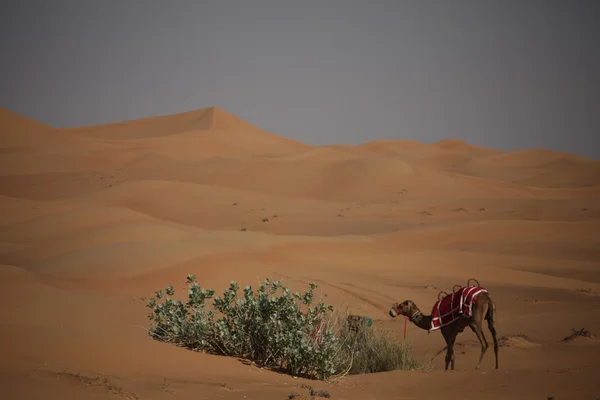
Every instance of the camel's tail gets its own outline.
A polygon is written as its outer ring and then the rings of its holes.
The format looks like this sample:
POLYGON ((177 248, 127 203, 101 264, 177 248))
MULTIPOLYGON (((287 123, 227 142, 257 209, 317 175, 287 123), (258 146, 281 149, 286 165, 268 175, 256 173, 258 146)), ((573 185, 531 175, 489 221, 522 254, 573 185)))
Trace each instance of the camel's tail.
POLYGON ((493 323, 495 327, 496 321, 496 314, 497 314, 495 302, 490 298, 489 304, 490 303, 486 313, 485 319, 493 323))
POLYGON ((498 355, 498 347, 499 347, 497 338, 496 321, 497 312, 496 311, 496 305, 494 301, 490 298, 488 309, 485 317, 488 321, 488 327, 492 335, 494 347, 495 361, 495 368, 497 369, 499 368, 498 355))

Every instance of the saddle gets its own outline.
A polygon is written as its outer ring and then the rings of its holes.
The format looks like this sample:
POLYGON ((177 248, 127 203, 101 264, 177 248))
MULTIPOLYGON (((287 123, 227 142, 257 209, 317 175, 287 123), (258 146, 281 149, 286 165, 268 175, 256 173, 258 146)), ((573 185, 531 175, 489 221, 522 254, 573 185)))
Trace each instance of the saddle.
POLYGON ((476 279, 470 278, 467 282, 467 286, 455 285, 450 295, 444 291, 438 292, 438 299, 432 308, 432 319, 429 331, 436 330, 448 325, 461 318, 470 318, 472 314, 472 307, 479 293, 488 292, 485 288, 481 287, 476 279), (471 283, 473 280, 474 284, 471 283))
MULTIPOLYGON (((474 278, 469 278, 467 282, 467 286, 465 287, 480 287, 478 280, 474 278), (476 284, 471 286, 470 282, 472 281, 476 282, 476 284)), ((440 291, 438 294, 438 302, 440 301, 447 296, 448 296, 448 293, 444 291, 440 291), (440 295, 444 294, 443 295, 443 296, 440 295)), ((462 286, 458 284, 454 284, 452 291, 452 294, 456 293, 457 291, 458 290, 462 289, 462 286)))

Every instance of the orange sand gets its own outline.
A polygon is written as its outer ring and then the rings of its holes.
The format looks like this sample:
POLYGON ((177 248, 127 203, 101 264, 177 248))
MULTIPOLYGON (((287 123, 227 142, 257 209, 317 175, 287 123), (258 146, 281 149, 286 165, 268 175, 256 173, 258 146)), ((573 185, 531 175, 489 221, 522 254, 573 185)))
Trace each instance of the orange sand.
POLYGON ((0 335, 2 397, 8 399, 285 399, 303 383, 331 392, 333 399, 544 399, 551 395, 558 399, 598 398, 597 372, 600 367, 600 340, 561 341, 574 328, 585 328, 600 336, 600 161, 541 149, 509 152, 477 147, 454 139, 429 145, 410 141, 375 141, 358 146, 340 145, 314 147, 266 132, 218 108, 213 107, 180 114, 76 129, 55 129, 0 108, 0 301, 4 306, 0 335), (377 324, 401 333, 404 321, 387 317, 391 303, 411 298, 426 311, 434 302, 438 293, 475 276, 497 302, 499 336, 507 336, 500 351, 500 370, 493 370, 493 353, 490 349, 480 371, 473 370, 480 350, 474 334, 468 329, 457 338, 456 372, 443 372, 443 340, 439 331, 430 335, 410 325, 407 332, 417 357, 434 357, 434 372, 395 372, 347 377, 334 383, 310 382, 248 366, 238 360, 195 353, 151 340, 144 329, 149 326, 145 302, 139 299, 171 284, 181 291, 187 274, 194 273, 202 285, 222 292, 231 280, 254 285, 265 277, 278 278, 296 290, 315 280, 330 303, 373 318, 377 324))

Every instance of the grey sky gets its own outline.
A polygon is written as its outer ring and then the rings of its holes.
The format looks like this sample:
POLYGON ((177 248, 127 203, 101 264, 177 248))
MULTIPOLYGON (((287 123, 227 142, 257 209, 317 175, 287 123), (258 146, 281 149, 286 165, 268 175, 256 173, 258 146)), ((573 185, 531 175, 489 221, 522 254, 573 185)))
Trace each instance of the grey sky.
POLYGON ((268 131, 312 144, 343 143, 355 144, 378 139, 412 139, 427 143, 450 137, 506 150, 543 147, 600 158, 600 1, 507 0, 429 1, 242 0, 230 1, 72 0, 2 1, 0 16, 0 106, 57 127, 88 125, 174 113, 217 105, 268 131))

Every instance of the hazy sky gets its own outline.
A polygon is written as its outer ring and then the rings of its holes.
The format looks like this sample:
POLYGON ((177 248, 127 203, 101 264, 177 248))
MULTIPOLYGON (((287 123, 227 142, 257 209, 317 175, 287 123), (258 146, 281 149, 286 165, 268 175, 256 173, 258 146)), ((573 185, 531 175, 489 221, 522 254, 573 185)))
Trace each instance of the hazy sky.
POLYGON ((356 144, 377 139, 412 139, 428 143, 449 137, 506 150, 541 147, 600 157, 600 1, 506 0, 427 0, 347 1, 325 0, 215 0, 209 1, 93 0, 5 0, 0 7, 0 106, 56 127, 89 125, 186 111, 216 105, 264 129, 311 144, 344 143, 356 144))

